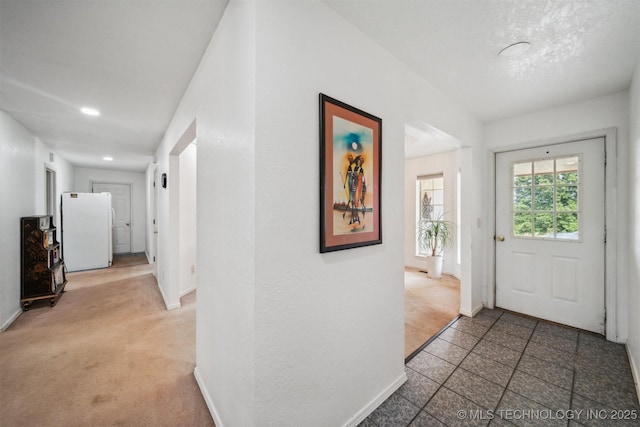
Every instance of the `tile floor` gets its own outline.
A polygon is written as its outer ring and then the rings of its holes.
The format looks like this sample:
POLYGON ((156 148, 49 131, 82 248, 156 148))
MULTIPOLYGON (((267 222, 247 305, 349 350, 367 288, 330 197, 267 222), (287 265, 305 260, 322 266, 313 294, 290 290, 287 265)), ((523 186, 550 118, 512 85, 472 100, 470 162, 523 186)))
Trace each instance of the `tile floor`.
POLYGON ((448 327, 434 340, 406 364, 408 381, 361 423, 359 427, 409 426, 413 427, 436 426, 589 426, 611 425, 616 426, 640 426, 640 407, 625 347, 605 340, 601 336, 497 310, 484 309, 473 319, 463 317, 448 327))

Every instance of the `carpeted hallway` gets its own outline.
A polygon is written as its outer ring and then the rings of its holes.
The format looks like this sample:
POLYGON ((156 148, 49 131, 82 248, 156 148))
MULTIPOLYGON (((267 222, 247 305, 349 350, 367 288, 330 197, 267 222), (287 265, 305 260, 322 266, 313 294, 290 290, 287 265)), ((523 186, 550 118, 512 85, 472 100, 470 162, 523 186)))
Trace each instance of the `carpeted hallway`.
POLYGON ((53 309, 45 303, 34 304, 30 310, 22 314, 0 337, 0 426, 43 426, 214 426, 213 422, 193 376, 195 361, 195 292, 183 297, 181 309, 167 311, 152 273, 152 266, 146 264, 68 274, 67 291, 53 309))

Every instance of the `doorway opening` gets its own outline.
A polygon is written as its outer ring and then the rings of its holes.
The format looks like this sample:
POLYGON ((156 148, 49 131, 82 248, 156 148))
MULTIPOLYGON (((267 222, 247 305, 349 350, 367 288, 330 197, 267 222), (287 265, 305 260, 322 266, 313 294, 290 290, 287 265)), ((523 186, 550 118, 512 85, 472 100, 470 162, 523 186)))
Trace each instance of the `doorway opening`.
POLYGON ((179 139, 169 154, 168 186, 169 190, 169 216, 167 224, 171 225, 163 228, 168 231, 168 261, 161 260, 159 270, 168 272, 168 281, 165 285, 165 291, 170 301, 169 308, 176 308, 181 306, 181 297, 195 298, 191 293, 196 290, 197 276, 196 252, 197 238, 197 156, 196 121, 194 120, 179 139))
POLYGON ((179 170, 180 192, 179 196, 180 202, 180 218, 179 222, 180 234, 179 240, 180 256, 179 274, 180 292, 180 296, 182 297, 196 289, 196 243, 197 239, 196 216, 197 201, 196 197, 197 183, 197 141, 195 140, 185 148, 179 156, 180 169, 179 170))
POLYGON ((45 199, 46 215, 52 215, 54 224, 58 224, 57 220, 58 216, 57 214, 56 179, 56 171, 48 166, 45 166, 45 199))
POLYGON ((420 351, 429 340, 450 323, 457 318, 460 312, 460 281, 462 260, 460 255, 459 220, 461 165, 459 141, 447 134, 425 123, 414 123, 405 126, 405 277, 405 357, 407 361, 420 351), (441 253, 443 260, 442 274, 440 278, 431 278, 427 273, 427 250, 421 243, 419 237, 419 226, 426 220, 444 220, 454 226, 453 234, 448 249, 441 253))

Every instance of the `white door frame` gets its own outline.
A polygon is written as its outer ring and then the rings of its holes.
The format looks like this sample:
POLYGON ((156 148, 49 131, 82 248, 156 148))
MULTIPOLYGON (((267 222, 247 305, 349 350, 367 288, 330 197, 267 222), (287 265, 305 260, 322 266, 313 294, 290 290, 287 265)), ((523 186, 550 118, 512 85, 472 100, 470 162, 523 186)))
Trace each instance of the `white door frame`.
POLYGON ((44 173, 45 205, 46 214, 53 215, 53 225, 58 226, 59 209, 60 205, 58 200, 57 183, 57 171, 55 167, 45 162, 44 169, 45 169, 44 173), (52 181, 47 180, 50 174, 52 178, 52 181))
POLYGON ((181 231, 179 226, 180 222, 180 155, 196 138, 196 119, 194 119, 173 147, 169 153, 168 172, 168 217, 162 228, 167 231, 160 240, 164 242, 168 259, 160 259, 159 271, 167 272, 167 279, 164 283, 164 288, 160 288, 168 310, 175 309, 181 307, 179 275, 180 269, 180 235, 181 231))
POLYGON ((605 337, 611 341, 618 341, 617 314, 618 310, 617 299, 617 203, 616 197, 617 183, 617 128, 609 128, 567 136, 527 142, 492 149, 488 149, 487 165, 488 175, 488 186, 492 191, 487 192, 488 199, 487 210, 487 223, 486 246, 488 273, 486 296, 487 307, 495 308, 496 284, 496 253, 495 249, 496 219, 495 205, 496 199, 495 191, 496 181, 496 154, 504 152, 577 141, 602 137, 605 139, 605 150, 607 161, 605 165, 605 230, 607 230, 607 240, 605 246, 605 337))
POLYGON ((160 184, 160 177, 159 168, 157 165, 153 171, 152 184, 153 188, 152 192, 152 225, 151 223, 152 231, 152 244, 151 258, 153 262, 153 267, 154 271, 153 274, 156 279, 158 278, 158 267, 159 245, 159 225, 158 220, 159 216, 158 205, 159 207, 158 198, 158 193, 160 184))

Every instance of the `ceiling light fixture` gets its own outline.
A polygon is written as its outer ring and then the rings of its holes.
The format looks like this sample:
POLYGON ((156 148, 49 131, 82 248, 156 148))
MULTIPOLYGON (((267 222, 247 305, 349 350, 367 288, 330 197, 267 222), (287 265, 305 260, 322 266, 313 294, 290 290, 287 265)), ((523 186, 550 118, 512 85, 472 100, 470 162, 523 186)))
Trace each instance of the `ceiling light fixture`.
POLYGON ((104 158, 103 156, 103 160, 108 161, 113 161, 113 158, 109 156, 105 156, 104 158))
POLYGON ((100 112, 96 109, 89 107, 82 107, 80 110, 83 114, 91 116, 99 116, 100 114, 100 112))
POLYGON ((502 49, 498 54, 498 56, 503 57, 515 57, 520 55, 527 51, 530 47, 530 43, 524 41, 514 43, 502 49))

